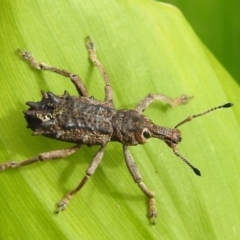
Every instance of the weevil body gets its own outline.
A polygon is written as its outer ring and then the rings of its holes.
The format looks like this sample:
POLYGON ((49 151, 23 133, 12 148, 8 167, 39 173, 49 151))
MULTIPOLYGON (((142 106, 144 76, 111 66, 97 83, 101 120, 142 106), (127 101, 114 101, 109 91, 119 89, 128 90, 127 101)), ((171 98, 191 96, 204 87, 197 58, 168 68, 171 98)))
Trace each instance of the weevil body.
POLYGON ((216 107, 202 113, 188 117, 173 128, 169 128, 156 125, 148 118, 142 114, 147 107, 155 100, 166 102, 173 107, 178 105, 187 103, 190 97, 183 95, 175 99, 169 97, 161 94, 150 94, 141 100, 134 110, 116 110, 113 103, 112 94, 112 89, 106 72, 102 65, 97 58, 95 46, 89 37, 86 45, 91 60, 100 71, 105 82, 105 97, 104 101, 99 101, 89 96, 86 88, 80 78, 76 75, 64 70, 41 63, 38 63, 28 51, 23 51, 19 50, 21 56, 35 68, 41 70, 46 70, 57 73, 70 79, 77 89, 79 96, 71 96, 66 90, 62 96, 57 96, 50 92, 42 92, 42 100, 39 102, 27 102, 29 109, 23 112, 28 123, 27 127, 33 130, 33 135, 42 135, 50 138, 67 142, 75 143, 76 145, 71 148, 42 153, 35 157, 19 162, 10 161, 0 165, 0 171, 10 168, 16 168, 30 164, 39 161, 44 161, 66 157, 74 153, 84 145, 90 146, 95 145, 100 145, 100 148, 93 158, 84 176, 76 188, 67 194, 58 205, 58 212, 64 210, 67 206, 71 198, 81 189, 92 174, 94 173, 102 159, 106 145, 112 141, 119 141, 123 146, 123 152, 127 166, 134 180, 143 192, 149 199, 149 203, 148 216, 155 225, 157 214, 154 198, 155 194, 144 184, 140 173, 128 149, 128 146, 143 144, 151 137, 157 138, 163 141, 172 149, 174 154, 179 157, 190 166, 197 175, 201 175, 199 170, 194 167, 182 156, 178 152, 176 147, 181 141, 181 134, 177 127, 192 119, 206 114, 217 109, 231 107, 231 103, 216 107))
POLYGON ((148 118, 135 110, 116 110, 103 102, 87 97, 75 97, 71 96, 66 92, 61 96, 57 96, 50 92, 42 92, 42 100, 39 102, 27 102, 26 104, 31 107, 24 113, 28 125, 26 126, 34 131, 34 135, 42 135, 50 138, 67 142, 78 143, 84 144, 88 146, 97 145, 105 145, 110 141, 117 141, 126 145, 131 145, 144 144, 150 136, 159 138, 165 141, 178 143, 181 139, 179 130, 174 128, 169 128, 157 126, 148 118))

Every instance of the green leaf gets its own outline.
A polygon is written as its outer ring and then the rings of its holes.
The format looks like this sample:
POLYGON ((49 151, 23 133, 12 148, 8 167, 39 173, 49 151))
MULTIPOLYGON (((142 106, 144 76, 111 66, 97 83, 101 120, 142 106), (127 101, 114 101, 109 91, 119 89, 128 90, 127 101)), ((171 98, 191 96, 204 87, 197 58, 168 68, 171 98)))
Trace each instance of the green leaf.
POLYGON ((237 103, 240 91, 237 85, 199 40, 178 10, 168 5, 146 0, 91 1, 35 1, 30 5, 26 0, 15 2, 5 1, 0 4, 1 35, 0 40, 1 65, 0 74, 1 78, 0 99, 1 105, 0 144, 0 161, 14 160, 19 161, 35 156, 39 153, 68 147, 73 145, 39 137, 32 137, 21 112, 27 109, 25 101, 40 101, 40 89, 60 94, 66 89, 73 95, 77 94, 70 81, 52 73, 36 71, 18 57, 16 48, 29 49, 38 60, 80 74, 90 93, 97 99, 103 99, 103 89, 104 85, 101 75, 90 63, 85 45, 85 39, 89 34, 97 45, 99 58, 108 72, 114 91, 114 103, 117 108, 133 108, 147 93, 161 93, 174 97, 183 94, 194 95, 194 99, 186 105, 172 109, 161 103, 153 103, 145 113, 156 123, 163 126, 173 127, 189 115, 196 114, 215 106, 230 102, 236 103, 233 108, 220 110, 181 126, 183 140, 179 148, 180 153, 202 171, 202 178, 197 177, 163 142, 151 139, 147 145, 129 148, 136 161, 147 186, 156 193, 156 204, 158 211, 157 225, 152 226, 147 219, 147 200, 133 180, 125 165, 121 145, 117 143, 109 143, 102 162, 95 173, 84 187, 71 201, 66 211, 58 215, 54 214, 55 206, 65 194, 79 183, 98 147, 83 147, 79 152, 65 159, 43 163, 38 163, 14 170, 8 170, 0 174, 0 217, 0 239, 160 239, 240 239, 240 208, 238 147, 240 115, 237 103))

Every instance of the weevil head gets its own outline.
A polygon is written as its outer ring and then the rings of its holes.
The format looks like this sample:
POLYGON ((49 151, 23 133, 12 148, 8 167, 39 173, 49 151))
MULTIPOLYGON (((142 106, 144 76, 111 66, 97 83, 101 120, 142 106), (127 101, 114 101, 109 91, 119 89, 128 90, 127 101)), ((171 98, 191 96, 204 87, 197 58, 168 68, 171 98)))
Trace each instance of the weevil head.
POLYGON ((200 171, 191 164, 186 158, 179 154, 177 148, 177 144, 181 142, 181 133, 179 129, 175 128, 169 128, 156 125, 149 119, 145 116, 134 110, 121 110, 116 112, 112 119, 113 135, 112 133, 111 141, 116 141, 120 142, 125 145, 132 145, 143 144, 151 137, 157 138, 165 142, 172 150, 175 155, 181 159, 194 171, 196 175, 201 176, 200 171))
POLYGON ((152 137, 157 138, 164 141, 170 146, 173 144, 178 144, 181 140, 181 132, 177 129, 167 128, 155 125, 152 121, 145 116, 134 110, 120 110, 114 115, 112 120, 113 130, 113 134, 111 140, 114 141, 118 141, 126 145, 133 145, 142 144, 146 143, 149 138, 152 137))

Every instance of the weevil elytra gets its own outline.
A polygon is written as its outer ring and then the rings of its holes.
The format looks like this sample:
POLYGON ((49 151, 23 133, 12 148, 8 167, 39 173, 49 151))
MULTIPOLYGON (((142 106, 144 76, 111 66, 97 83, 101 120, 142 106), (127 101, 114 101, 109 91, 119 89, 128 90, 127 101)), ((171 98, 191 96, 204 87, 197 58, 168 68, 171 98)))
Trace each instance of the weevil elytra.
POLYGON ((143 183, 141 175, 133 158, 128 149, 128 146, 143 144, 151 137, 157 138, 163 141, 172 149, 173 153, 184 161, 196 174, 200 176, 200 171, 188 162, 186 158, 178 153, 177 146, 181 141, 181 133, 178 129, 179 126, 195 118, 206 114, 217 109, 230 107, 234 104, 229 103, 213 108, 200 114, 190 116, 172 128, 163 127, 155 124, 148 118, 142 114, 147 107, 154 101, 162 101, 167 103, 173 107, 178 105, 187 103, 190 98, 184 95, 174 99, 161 94, 149 94, 141 100, 134 110, 116 110, 113 103, 112 90, 107 73, 97 57, 94 44, 88 36, 86 45, 92 62, 100 71, 105 83, 105 97, 104 101, 99 101, 89 96, 86 88, 79 76, 58 68, 50 66, 44 63, 38 63, 32 55, 27 51, 18 50, 23 59, 36 69, 54 72, 70 79, 77 89, 79 96, 71 96, 66 90, 62 96, 58 96, 50 92, 41 91, 42 97, 41 102, 27 102, 29 109, 24 112, 27 123, 27 127, 33 130, 33 135, 42 135, 46 137, 67 142, 75 143, 76 145, 70 148, 42 153, 34 157, 21 162, 9 161, 0 165, 0 171, 10 168, 16 168, 37 162, 63 158, 68 156, 74 153, 81 148, 84 144, 88 146, 99 145, 100 147, 98 151, 93 158, 84 176, 77 187, 68 193, 58 204, 58 212, 65 210, 71 198, 82 188, 89 178, 95 171, 102 160, 105 149, 108 142, 115 141, 120 142, 123 146, 123 151, 127 167, 135 181, 143 192, 149 199, 148 216, 155 225, 157 214, 154 198, 155 194, 143 183))

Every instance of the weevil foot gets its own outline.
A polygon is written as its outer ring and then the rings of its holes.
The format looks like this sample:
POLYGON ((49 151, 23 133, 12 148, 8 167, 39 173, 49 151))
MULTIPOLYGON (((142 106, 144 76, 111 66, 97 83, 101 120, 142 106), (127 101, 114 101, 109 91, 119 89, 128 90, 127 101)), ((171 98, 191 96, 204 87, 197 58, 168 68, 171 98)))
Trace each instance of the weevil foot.
POLYGON ((23 59, 28 62, 29 62, 31 66, 35 68, 40 70, 41 68, 42 70, 41 64, 38 63, 33 56, 29 51, 25 51, 25 50, 18 49, 18 51, 23 59))
POLYGON ((30 60, 32 56, 30 52, 28 51, 23 50, 19 49, 18 50, 18 51, 22 58, 26 60, 27 61, 29 61, 30 60))
POLYGON ((16 166, 16 162, 12 161, 8 161, 10 162, 6 162, 2 164, 0 164, 0 172, 3 171, 8 168, 15 168, 16 166))
POLYGON ((179 97, 174 99, 173 102, 173 106, 175 106, 183 104, 187 104, 190 99, 191 101, 191 99, 195 97, 193 96, 188 96, 184 94, 179 97))
POLYGON ((58 209, 56 213, 58 214, 59 213, 67 208, 67 204, 68 205, 71 198, 71 195, 67 195, 66 197, 61 200, 58 204, 58 209))
POLYGON ((96 52, 96 48, 94 43, 89 36, 87 37, 86 46, 89 53, 89 56, 94 65, 98 65, 97 64, 99 65, 99 62, 97 58, 96 52))
POLYGON ((149 201, 149 205, 148 216, 150 219, 151 223, 155 225, 156 223, 157 214, 157 210, 155 205, 155 201, 154 198, 150 198, 149 201))
POLYGON ((67 203, 63 201, 62 201, 58 203, 58 210, 55 212, 58 214, 62 211, 66 209, 68 203, 67 203))
POLYGON ((86 46, 89 51, 95 50, 95 45, 93 41, 91 40, 90 36, 87 37, 86 46))

